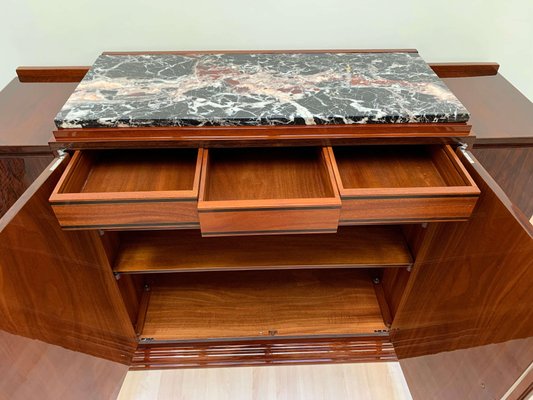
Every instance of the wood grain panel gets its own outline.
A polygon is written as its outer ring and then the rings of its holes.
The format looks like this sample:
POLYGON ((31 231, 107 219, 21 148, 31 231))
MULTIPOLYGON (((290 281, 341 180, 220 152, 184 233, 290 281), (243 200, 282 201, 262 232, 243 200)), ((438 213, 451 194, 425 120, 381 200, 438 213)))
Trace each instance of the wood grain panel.
POLYGON ((93 203, 85 204, 81 202, 77 204, 69 203, 60 205, 52 203, 52 207, 57 218, 63 228, 68 229, 110 229, 173 228, 184 229, 199 228, 199 221, 196 201, 152 201, 131 202, 103 204, 93 203))
POLYGON ((533 337, 525 339, 519 339, 506 342, 481 346, 426 356, 403 359, 400 363, 414 400, 436 399, 434 400, 463 399, 480 400, 493 399, 512 400, 502 397, 528 367, 533 359, 533 337))
POLYGON ((274 336, 335 335, 371 334, 388 330, 383 322, 372 281, 364 270, 353 270, 249 271, 209 273, 193 273, 174 275, 154 275, 149 278, 151 291, 142 337, 157 340, 184 340, 226 338, 252 338, 274 336))
POLYGON ((41 152, 51 153, 47 142, 53 137, 52 133, 55 128, 53 121, 55 116, 77 85, 70 83, 20 83, 15 77, 0 93, 0 153, 10 153, 41 152))
POLYGON ((0 296, 0 328, 11 333, 39 340, 89 354, 127 364, 136 346, 133 329, 119 292, 101 241, 97 232, 65 232, 60 228, 48 202, 48 198, 64 169, 64 162, 59 165, 50 165, 5 215, 0 221, 0 278, 2 285, 0 296))
POLYGON ((0 156, 0 219, 7 211, 42 172, 45 168, 53 159, 52 154, 46 155, 35 155, 33 156, 28 154, 23 156, 0 156))
POLYGON ((533 336, 533 293, 530 288, 533 277, 533 228, 526 218, 510 201, 498 185, 474 158, 473 165, 463 157, 463 162, 481 190, 481 196, 469 222, 432 224, 428 228, 428 235, 416 257, 411 277, 393 323, 393 342, 400 359, 477 346, 533 336))
POLYGON ((434 197, 426 196, 428 197, 408 198, 394 198, 388 199, 384 198, 349 200, 345 200, 342 207, 339 222, 340 225, 350 225, 380 223, 386 223, 390 224, 395 223, 415 223, 420 222, 465 220, 469 218, 476 204, 477 200, 477 196, 469 197, 465 196, 457 197, 450 196, 434 197))
POLYGON ((493 76, 485 76, 465 78, 452 78, 444 79, 444 82, 469 111, 470 115, 469 123, 476 136, 476 145, 505 144, 520 144, 533 143, 533 103, 501 75, 497 74, 493 76))
POLYGON ((126 365, 98 358, 39 341, 10 334, 4 331, 0 331, 0 398, 7 400, 49 399, 104 400, 115 400, 128 369, 126 365))
POLYGON ((498 184, 502 188, 513 203, 523 212, 526 217, 533 216, 533 146, 524 146, 522 147, 488 147, 474 148, 472 152, 498 184))
POLYGON ((412 259, 399 227, 377 226, 342 228, 335 234, 253 236, 244 240, 238 237, 201 238, 199 231, 154 231, 124 232, 120 234, 120 246, 114 267, 115 272, 126 273, 183 271, 205 271, 259 269, 281 269, 363 267, 406 267, 412 264, 412 259))

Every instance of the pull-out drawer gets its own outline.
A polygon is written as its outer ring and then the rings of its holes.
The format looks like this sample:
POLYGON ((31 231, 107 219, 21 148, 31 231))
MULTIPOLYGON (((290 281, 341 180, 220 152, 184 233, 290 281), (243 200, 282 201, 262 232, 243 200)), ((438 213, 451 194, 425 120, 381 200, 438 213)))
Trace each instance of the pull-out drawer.
POLYGON ((185 228, 198 228, 197 202, 202 154, 202 149, 145 149, 141 150, 106 150, 76 151, 50 198, 51 205, 61 226, 72 229, 139 229, 168 227, 185 228))
POLYGON ((413 222, 459 220, 466 219, 471 215, 480 193, 475 183, 450 147, 437 145, 433 146, 376 146, 357 146, 328 148, 342 201, 340 225, 383 223, 406 223, 413 222))
POLYGON ((331 162, 326 148, 306 147, 296 148, 242 148, 205 150, 198 206, 201 231, 203 236, 328 232, 337 232, 341 202, 333 173, 331 162))

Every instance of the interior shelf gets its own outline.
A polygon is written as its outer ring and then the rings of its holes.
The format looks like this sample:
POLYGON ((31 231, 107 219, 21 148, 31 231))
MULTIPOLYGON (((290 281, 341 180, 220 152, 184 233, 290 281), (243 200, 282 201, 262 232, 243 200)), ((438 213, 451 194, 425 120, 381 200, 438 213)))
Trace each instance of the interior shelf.
POLYGON ((120 246, 114 262, 114 271, 119 273, 178 272, 260 269, 342 268, 401 267, 409 267, 414 262, 399 226, 340 227, 336 234, 269 235, 248 237, 244 239, 239 237, 222 237, 202 238, 199 230, 165 231, 128 231, 119 233, 120 246))
POLYGON ((331 335, 375 335, 387 330, 383 320, 373 283, 368 271, 357 269, 341 270, 255 271, 150 275, 147 281, 150 285, 144 322, 141 338, 157 341, 172 341, 223 338, 243 338, 331 335))

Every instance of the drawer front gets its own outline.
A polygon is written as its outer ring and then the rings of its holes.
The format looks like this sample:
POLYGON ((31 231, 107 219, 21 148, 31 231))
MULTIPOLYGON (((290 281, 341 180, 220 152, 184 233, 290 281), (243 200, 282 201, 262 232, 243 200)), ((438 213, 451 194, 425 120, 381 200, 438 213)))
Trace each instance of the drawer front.
POLYGON ((262 210, 258 209, 245 209, 232 211, 206 210, 200 210, 199 215, 200 224, 202 231, 202 236, 206 237, 213 236, 240 235, 283 234, 312 233, 333 233, 337 232, 340 210, 340 206, 333 206, 329 208, 315 208, 307 209, 303 208, 262 210))
POLYGON ((336 232, 338 225, 341 204, 329 156, 324 148, 290 148, 286 149, 219 149, 205 150, 198 206, 200 226, 203 236, 315 233, 336 232))
POLYGON ((375 198, 357 198, 353 199, 347 198, 342 198, 342 206, 339 225, 374 224, 385 223, 435 222, 441 221, 462 220, 466 220, 471 214, 477 201, 477 196, 471 197, 463 196, 465 197, 456 196, 458 197, 436 197, 396 198, 391 197, 375 198))
POLYGON ((202 153, 203 149, 167 150, 136 151, 122 150, 110 151, 76 152, 50 198, 51 205, 61 226, 66 229, 122 229, 195 228, 199 227, 197 203, 202 153))
POLYGON ((342 201, 340 220, 341 225, 420 222, 462 220, 468 219, 472 212, 479 196, 479 190, 453 151, 449 146, 374 146, 370 148, 366 146, 355 148, 329 148, 329 152, 342 201))
POLYGON ((83 203, 68 203, 62 204, 58 203, 52 204, 52 208, 62 227, 66 229, 113 229, 158 228, 176 228, 191 229, 199 227, 197 205, 197 201, 155 201, 151 202, 83 203))

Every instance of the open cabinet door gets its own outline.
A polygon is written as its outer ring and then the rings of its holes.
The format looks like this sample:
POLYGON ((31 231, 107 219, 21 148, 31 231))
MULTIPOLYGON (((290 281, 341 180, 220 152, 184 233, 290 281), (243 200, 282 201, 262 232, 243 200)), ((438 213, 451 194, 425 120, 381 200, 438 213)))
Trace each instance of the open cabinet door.
POLYGON ((68 155, 53 161, 0 220, 0 329, 15 335, 33 339, 128 365, 136 346, 135 333, 109 264, 102 241, 97 231, 62 231, 49 203, 48 199, 67 164, 68 155))
POLYGON ((432 224, 428 226, 403 296, 398 307, 392 327, 392 341, 405 373, 414 398, 477 398, 474 393, 488 395, 484 381, 496 386, 499 396, 478 398, 500 398, 533 360, 533 227, 519 209, 515 206, 470 152, 459 152, 461 160, 481 190, 481 196, 469 221, 432 224), (470 380, 468 391, 458 391, 460 377, 468 375, 467 367, 476 364, 480 366, 476 380, 470 380), (448 352, 444 368, 442 357, 436 365, 430 355, 475 347, 480 349, 457 357, 448 352), (490 357, 499 371, 517 371, 512 374, 498 374, 487 364, 490 357), (478 347, 512 342, 499 349, 492 347, 478 347), (445 385, 456 390, 453 394, 442 389, 445 385))

